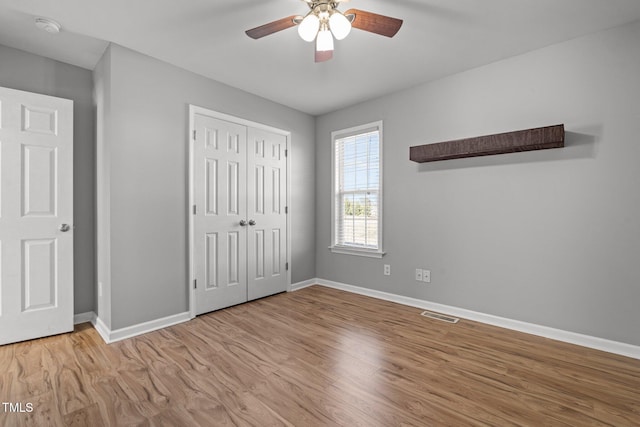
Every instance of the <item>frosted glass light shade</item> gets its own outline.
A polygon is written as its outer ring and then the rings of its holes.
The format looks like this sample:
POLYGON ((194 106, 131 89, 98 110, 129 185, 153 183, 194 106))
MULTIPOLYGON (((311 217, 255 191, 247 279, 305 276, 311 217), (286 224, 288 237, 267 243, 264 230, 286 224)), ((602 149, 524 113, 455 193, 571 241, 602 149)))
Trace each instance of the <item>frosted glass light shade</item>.
POLYGON ((334 36, 337 40, 341 40, 345 38, 350 32, 351 28, 351 23, 342 13, 335 11, 337 12, 333 13, 329 19, 329 25, 330 29, 334 36))
POLYGON ((298 32, 301 38, 306 41, 310 42, 314 40, 318 32, 320 25, 320 21, 318 17, 313 14, 308 14, 302 21, 298 26, 298 32))
POLYGON ((332 33, 328 30, 324 29, 318 33, 316 41, 316 51, 331 51, 334 49, 333 38, 332 33))

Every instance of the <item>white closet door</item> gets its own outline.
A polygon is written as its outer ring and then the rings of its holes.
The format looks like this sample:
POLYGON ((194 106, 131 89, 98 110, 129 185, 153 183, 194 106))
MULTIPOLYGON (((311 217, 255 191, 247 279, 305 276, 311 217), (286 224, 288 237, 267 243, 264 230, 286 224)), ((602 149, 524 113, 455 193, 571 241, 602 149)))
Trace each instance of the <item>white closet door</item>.
POLYGON ((285 153, 287 142, 286 136, 258 129, 249 128, 248 133, 248 275, 248 299, 250 300, 286 291, 287 283, 285 267, 287 255, 286 226, 286 160, 285 153))
POLYGON ((74 330, 73 329, 73 101, 4 88, 0 88, 0 345, 74 330))
POLYGON ((194 216, 194 246, 196 290, 196 314, 201 314, 247 301, 247 267, 246 226, 242 225, 246 219, 246 143, 247 127, 203 115, 196 115, 194 121, 196 133, 194 152, 194 192, 196 204, 196 212, 194 216))

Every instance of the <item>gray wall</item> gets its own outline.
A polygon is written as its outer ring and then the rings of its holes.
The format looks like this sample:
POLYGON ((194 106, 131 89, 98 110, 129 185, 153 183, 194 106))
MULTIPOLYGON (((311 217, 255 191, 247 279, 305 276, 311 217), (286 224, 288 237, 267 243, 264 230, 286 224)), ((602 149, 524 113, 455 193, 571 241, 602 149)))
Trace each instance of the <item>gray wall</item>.
MULTIPOLYGON (((104 145, 109 152, 109 205, 98 212, 99 217, 110 216, 110 295, 111 311, 110 328, 115 329, 188 311, 188 261, 187 256, 188 234, 188 144, 186 138, 188 127, 188 104, 193 104, 287 130, 292 131, 292 204, 291 209, 292 231, 292 279, 293 283, 315 277, 314 215, 314 121, 313 117, 219 83, 116 45, 108 47, 109 62, 101 65, 109 79, 110 110, 104 145)), ((99 280, 103 280, 105 272, 99 271, 99 280)))
POLYGON ((637 265, 640 253, 640 142, 640 22, 559 44, 319 117, 316 124, 317 183, 316 272, 318 277, 636 345, 640 345, 640 270, 637 265), (330 131, 384 119, 384 248, 388 254, 379 260, 330 253, 330 131), (445 161, 420 165, 408 161, 409 146, 561 123, 566 124, 566 147, 561 149, 445 161), (413 280, 416 266, 432 270, 432 284, 426 285, 413 280), (384 263, 392 264, 392 276, 382 276, 384 263))
POLYGON ((93 311, 94 303, 95 210, 94 205, 95 197, 94 193, 95 175, 94 160, 95 156, 94 135, 94 118, 92 102, 92 75, 91 71, 4 46, 0 44, 0 86, 74 100, 74 182, 73 186, 74 206, 74 313, 83 313, 93 311))

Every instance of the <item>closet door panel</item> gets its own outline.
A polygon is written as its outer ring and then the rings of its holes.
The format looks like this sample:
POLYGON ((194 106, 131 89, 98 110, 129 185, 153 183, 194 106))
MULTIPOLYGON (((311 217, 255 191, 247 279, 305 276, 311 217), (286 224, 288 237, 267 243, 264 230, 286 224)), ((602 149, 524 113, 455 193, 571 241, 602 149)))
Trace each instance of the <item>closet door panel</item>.
POLYGON ((195 115, 196 139, 194 143, 194 192, 196 204, 194 219, 194 229, 196 296, 196 314, 201 314, 247 301, 247 256, 246 227, 240 224, 246 217, 246 195, 247 157, 246 146, 247 128, 241 125, 203 115, 195 115))
POLYGON ((286 268, 286 228, 287 220, 285 211, 286 195, 286 160, 287 136, 259 129, 248 128, 248 144, 250 148, 248 155, 248 202, 249 234, 248 243, 249 247, 248 270, 248 296, 250 300, 286 291, 287 285, 286 268))

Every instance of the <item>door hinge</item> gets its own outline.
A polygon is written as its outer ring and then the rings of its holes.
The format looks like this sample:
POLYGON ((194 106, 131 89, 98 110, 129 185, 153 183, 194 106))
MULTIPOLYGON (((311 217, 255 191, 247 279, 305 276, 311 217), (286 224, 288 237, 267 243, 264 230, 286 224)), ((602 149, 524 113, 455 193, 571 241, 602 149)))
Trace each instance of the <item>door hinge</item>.
POLYGON ((193 136, 192 136, 195 141, 196 139, 196 130, 193 130, 193 136))
POLYGON ((196 215, 197 211, 197 208, 195 204, 193 206, 193 215, 196 215))
POLYGON ((197 279, 194 279, 194 289, 198 288, 197 287, 197 279))
POLYGON ((289 268, 289 264, 287 261, 285 264, 285 270, 287 270, 288 272, 289 268))
POLYGON ((285 149, 285 157, 288 157, 288 149, 285 149))
POLYGON ((285 209, 285 214, 288 214, 288 206, 286 206, 285 209))

